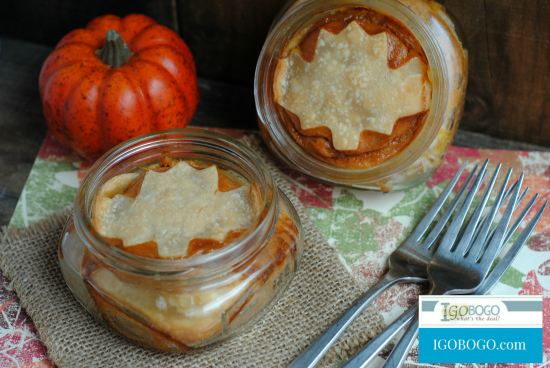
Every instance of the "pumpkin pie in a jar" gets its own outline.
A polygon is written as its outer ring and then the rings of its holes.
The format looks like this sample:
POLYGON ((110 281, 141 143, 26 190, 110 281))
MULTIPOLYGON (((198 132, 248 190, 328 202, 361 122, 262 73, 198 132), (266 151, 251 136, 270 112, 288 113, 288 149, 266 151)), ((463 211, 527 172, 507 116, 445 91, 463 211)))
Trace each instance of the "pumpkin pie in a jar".
POLYGON ((60 263, 66 282, 80 302, 95 316, 126 337, 153 348, 171 351, 183 351, 200 348, 229 338, 256 321, 281 294, 292 278, 301 260, 303 237, 299 218, 293 206, 277 188, 266 167, 252 151, 241 143, 219 134, 195 129, 178 129, 145 135, 129 141, 96 164, 84 180, 75 204, 75 211, 65 228, 60 245, 60 263))
POLYGON ((258 64, 256 76, 256 102, 261 132, 267 144, 278 157, 296 169, 319 180, 337 184, 387 191, 406 188, 425 181, 439 165, 456 131, 464 100, 466 69, 466 53, 442 7, 430 1, 407 1, 407 7, 395 2, 379 0, 368 3, 368 7, 357 1, 357 6, 337 7, 338 1, 299 1, 286 10, 270 32, 258 64))

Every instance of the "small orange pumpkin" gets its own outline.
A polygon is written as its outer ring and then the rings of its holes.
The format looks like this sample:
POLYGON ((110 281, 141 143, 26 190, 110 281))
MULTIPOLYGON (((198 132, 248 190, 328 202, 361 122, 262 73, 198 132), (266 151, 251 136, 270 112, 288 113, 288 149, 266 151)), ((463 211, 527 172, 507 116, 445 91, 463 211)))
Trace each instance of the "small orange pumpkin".
POLYGON ((182 39, 173 31, 156 23, 147 16, 134 14, 123 18, 111 15, 102 16, 91 21, 85 29, 74 30, 65 36, 46 60, 40 73, 39 86, 45 116, 49 127, 56 139, 88 160, 95 160, 112 147, 132 137, 152 131, 186 126, 194 114, 199 98, 195 66, 191 52, 182 39))

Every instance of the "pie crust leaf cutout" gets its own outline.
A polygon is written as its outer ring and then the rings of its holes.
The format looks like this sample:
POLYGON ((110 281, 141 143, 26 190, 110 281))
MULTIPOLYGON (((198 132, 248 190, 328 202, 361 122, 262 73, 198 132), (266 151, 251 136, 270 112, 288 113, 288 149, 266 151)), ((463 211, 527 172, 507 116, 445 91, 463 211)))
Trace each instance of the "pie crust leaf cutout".
POLYGON ((250 228, 255 217, 254 211, 251 207, 250 190, 246 185, 227 192, 219 192, 218 187, 218 172, 215 165, 200 171, 184 162, 180 162, 165 172, 148 171, 145 175, 140 192, 135 199, 117 193, 111 199, 107 196, 97 196, 94 208, 94 225, 103 237, 121 239, 125 248, 151 241, 157 242, 159 256, 168 258, 186 256, 190 240, 199 238, 223 241, 231 230, 250 228))
POLYGON ((334 148, 338 150, 355 150, 359 147, 360 134, 364 129, 390 135, 395 122, 400 118, 417 114, 428 109, 431 102, 431 84, 427 79, 427 66, 416 56, 399 68, 391 69, 388 65, 388 37, 386 31, 370 36, 354 21, 337 35, 321 29, 317 43, 313 61, 310 63, 303 60, 299 48, 293 49, 288 57, 280 60, 275 71, 274 88, 275 101, 299 117, 301 126, 304 130, 324 126, 331 130, 334 148))

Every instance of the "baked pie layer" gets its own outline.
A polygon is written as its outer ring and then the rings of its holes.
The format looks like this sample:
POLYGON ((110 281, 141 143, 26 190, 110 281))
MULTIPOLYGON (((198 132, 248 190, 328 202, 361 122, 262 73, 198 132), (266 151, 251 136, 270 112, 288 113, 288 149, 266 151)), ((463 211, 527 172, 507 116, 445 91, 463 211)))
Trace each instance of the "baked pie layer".
POLYGON ((160 258, 180 258, 187 255, 190 243, 195 239, 208 239, 222 243, 232 231, 250 228, 256 215, 250 188, 243 185, 226 192, 219 190, 218 168, 214 165, 204 169, 197 169, 184 162, 179 162, 164 172, 146 171, 136 196, 129 196, 121 193, 129 184, 138 178, 139 174, 124 174, 111 179, 96 198, 94 204, 93 225, 104 238, 120 240, 125 250, 134 246, 155 243, 160 258))
POLYGON ((431 95, 431 84, 426 77, 427 66, 418 58, 413 58, 398 68, 393 69, 388 66, 388 34, 384 32, 372 36, 367 33, 354 20, 336 36, 321 28, 313 61, 309 63, 303 59, 299 48, 293 49, 288 57, 279 61, 275 79, 275 99, 279 104, 299 117, 301 128, 305 130, 323 126, 328 127, 332 133, 332 143, 336 150, 354 150, 358 148, 361 132, 365 130, 390 135, 396 121, 400 118, 421 113, 429 107, 431 95))

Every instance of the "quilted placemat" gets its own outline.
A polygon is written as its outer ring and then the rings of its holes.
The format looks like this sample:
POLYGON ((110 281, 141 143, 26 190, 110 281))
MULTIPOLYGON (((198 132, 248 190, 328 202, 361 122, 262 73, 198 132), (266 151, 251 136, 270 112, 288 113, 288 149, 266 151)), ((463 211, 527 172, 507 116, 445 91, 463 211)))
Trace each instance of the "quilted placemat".
MULTIPOLYGON (((531 193, 538 192, 541 196, 539 204, 550 195, 550 153, 471 149, 451 147, 443 164, 427 183, 406 191, 387 194, 362 191, 322 184, 284 167, 282 173, 311 217, 354 280, 363 290, 372 286, 385 271, 389 254, 404 240, 439 194, 446 183, 466 159, 472 166, 490 157, 493 163, 502 162, 505 169, 508 165, 514 168, 514 178, 522 171, 526 174, 525 182, 531 189, 531 193)), ((79 161, 78 157, 63 148, 48 135, 36 160, 11 222, 11 226, 24 227, 40 221, 52 213, 72 204, 79 183, 90 164, 79 161)), ((544 353, 542 367, 550 362, 550 211, 547 211, 530 239, 512 266, 492 291, 493 295, 543 295, 544 305, 544 353)), ((45 349, 31 320, 22 308, 8 280, 0 275, 0 367, 23 366, 45 367, 50 365, 45 349)), ((419 288, 415 285, 398 285, 387 291, 375 302, 375 306, 388 325, 416 300, 419 288)), ((427 366, 418 363, 418 350, 414 348, 404 364, 406 368, 427 366)), ((244 132, 235 130, 221 131, 238 139, 244 132)), ((527 364, 497 365, 503 367, 526 368, 532 366, 527 364)), ((456 367, 452 363, 444 367, 456 367)), ((467 364, 459 367, 475 367, 467 364)), ((489 368, 496 366, 488 363, 489 368)))

